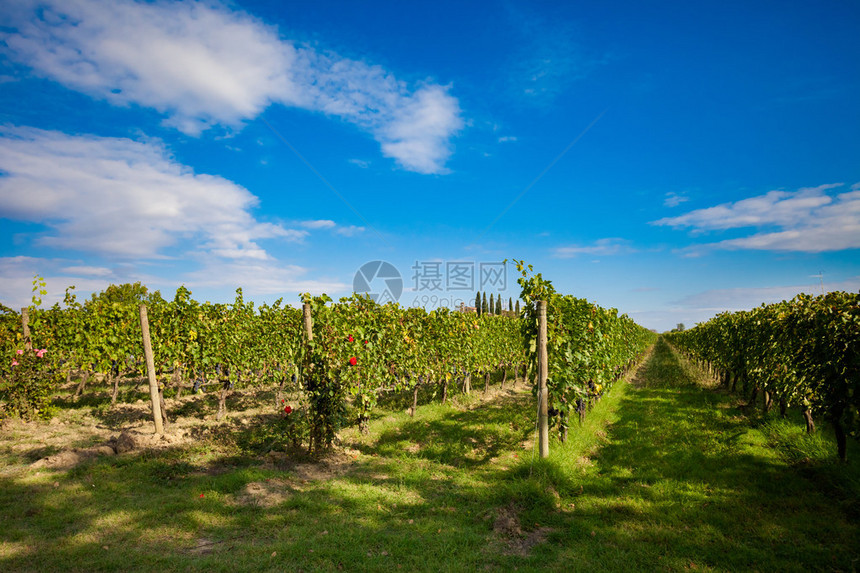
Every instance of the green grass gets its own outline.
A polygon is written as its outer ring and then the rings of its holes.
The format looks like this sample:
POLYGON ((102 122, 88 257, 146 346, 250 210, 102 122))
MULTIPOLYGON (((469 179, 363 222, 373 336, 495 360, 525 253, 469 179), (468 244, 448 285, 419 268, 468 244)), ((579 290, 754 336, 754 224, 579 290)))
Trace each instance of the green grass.
MULTIPOLYGON (((662 340, 631 384, 620 383, 592 409, 582 427, 572 429, 567 444, 552 443, 548 460, 534 457, 534 398, 521 387, 483 399, 481 390, 446 405, 422 405, 411 419, 402 406, 375 414, 368 436, 346 428, 338 453, 319 464, 288 454, 260 455, 260 428, 202 435, 192 446, 97 459, 66 472, 23 470, 0 478, 0 571, 111 571, 115 570, 216 571, 582 571, 681 570, 757 571, 856 570, 860 564, 860 529, 857 522, 857 465, 836 463, 828 433, 806 436, 796 421, 741 414, 735 398, 707 386, 704 375, 676 356, 662 340)), ((860 457, 854 442, 848 459, 860 457)), ((15 457, 3 449, 0 463, 15 457)))

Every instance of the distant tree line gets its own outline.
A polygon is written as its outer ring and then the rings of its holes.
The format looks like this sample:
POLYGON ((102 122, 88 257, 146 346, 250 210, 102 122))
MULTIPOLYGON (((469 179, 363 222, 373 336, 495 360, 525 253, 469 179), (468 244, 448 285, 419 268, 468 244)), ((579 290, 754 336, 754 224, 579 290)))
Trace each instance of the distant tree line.
POLYGON ((486 292, 477 291, 475 299, 475 305, 476 311, 479 316, 486 314, 495 315, 500 315, 504 312, 514 313, 518 315, 520 311, 519 300, 515 305, 511 296, 507 302, 507 307, 506 309, 500 294, 490 294, 489 299, 486 292))

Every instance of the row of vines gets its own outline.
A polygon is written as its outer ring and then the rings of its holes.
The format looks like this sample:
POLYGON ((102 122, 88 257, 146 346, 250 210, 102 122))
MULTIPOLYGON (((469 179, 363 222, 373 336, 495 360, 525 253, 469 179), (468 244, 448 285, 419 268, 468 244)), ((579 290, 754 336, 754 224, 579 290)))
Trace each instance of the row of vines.
POLYGON ((809 431, 814 431, 814 419, 822 419, 833 425, 840 459, 846 459, 846 436, 860 437, 860 293, 833 292, 819 297, 802 294, 789 301, 762 306, 749 311, 719 314, 715 318, 692 329, 666 335, 670 342, 715 370, 721 377, 724 384, 734 390, 738 387, 754 401, 759 393, 763 393, 765 410, 770 409, 773 403, 778 403, 784 416, 787 407, 797 407, 802 411, 809 431))
POLYGON ((177 398, 192 383, 195 391, 213 386, 219 395, 219 418, 225 410, 225 401, 234 389, 265 386, 275 389, 275 404, 294 443, 306 442, 312 451, 328 448, 342 424, 355 423, 366 430, 370 414, 384 393, 412 391, 416 401, 418 387, 433 387, 446 399, 450 384, 469 392, 472 380, 482 375, 486 391, 493 371, 526 377, 535 373, 536 337, 535 301, 544 297, 550 304, 550 405, 562 439, 566 436, 572 414, 584 416, 587 409, 649 345, 653 335, 613 309, 606 310, 584 300, 558 294, 539 276, 529 278, 521 265, 524 308, 519 317, 495 316, 384 305, 357 294, 335 302, 326 296, 303 295, 304 311, 278 302, 258 306, 244 300, 241 288, 232 304, 199 303, 184 286, 178 289, 173 300, 165 300, 157 293, 131 297, 95 296, 81 304, 69 288, 63 304, 41 309, 36 296, 26 318, 30 332, 23 332, 22 315, 7 308, 0 309, 0 416, 49 417, 51 399, 60 383, 77 379, 76 397, 85 392, 88 379, 106 380, 115 404, 121 381, 145 375, 138 303, 146 303, 157 375, 162 389, 172 385, 177 398))
MULTIPOLYGON (((381 392, 411 390, 423 385, 437 384, 445 394, 451 382, 467 383, 474 376, 525 364, 525 355, 516 318, 456 313, 443 309, 431 311, 380 304, 356 295, 334 302, 327 296, 304 296, 312 317, 311 338, 305 332, 302 311, 278 302, 257 307, 244 299, 240 288, 233 304, 200 303, 182 286, 171 302, 154 295, 146 299, 157 376, 181 390, 183 382, 192 383, 196 389, 214 384, 219 391, 219 415, 232 389, 274 383, 280 404, 286 404, 285 396, 301 396, 302 407, 294 410, 307 418, 308 438, 313 449, 329 446, 338 427, 345 422, 347 401, 353 405, 360 425, 365 426, 381 392)), ((0 317, 0 397, 7 414, 30 416, 49 411, 48 400, 58 382, 75 374, 81 378, 77 393, 81 394, 88 379, 96 377, 112 382, 114 403, 121 378, 146 374, 137 301, 112 301, 107 297, 96 297, 81 304, 68 290, 64 304, 47 309, 28 308, 29 336, 24 336, 20 315, 8 309, 0 317), (24 393, 29 399, 8 400, 13 388, 29 384, 24 393), (44 381, 38 390, 24 380, 23 374, 44 381), (35 364, 42 377, 23 367, 35 364)))
POLYGON ((626 315, 619 315, 617 309, 605 309, 586 300, 558 293, 550 281, 533 272, 533 266, 515 260, 516 268, 522 274, 518 281, 522 289, 521 298, 525 303, 522 313, 522 337, 528 349, 529 369, 533 372, 537 366, 538 355, 537 351, 539 322, 537 301, 547 301, 547 346, 548 372, 547 387, 550 424, 556 428, 561 442, 566 439, 572 420, 582 420, 590 407, 645 354, 657 338, 655 333, 637 324, 626 315))

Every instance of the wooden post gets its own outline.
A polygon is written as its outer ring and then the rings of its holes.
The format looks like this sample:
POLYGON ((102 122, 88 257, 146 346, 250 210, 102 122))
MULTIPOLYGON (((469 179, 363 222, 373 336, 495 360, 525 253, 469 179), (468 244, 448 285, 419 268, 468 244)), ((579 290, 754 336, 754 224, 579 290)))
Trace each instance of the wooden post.
POLYGON ((21 310, 21 317, 24 340, 26 350, 32 350, 31 334, 29 328, 29 312, 28 307, 23 307, 21 310))
POLYGON ((539 414, 539 449, 541 458, 547 458, 549 454, 548 421, 548 395, 547 391, 548 365, 547 340, 547 301, 538 301, 538 308, 539 324, 537 350, 538 354, 539 414))
POLYGON ((313 341, 312 319, 311 312, 311 307, 309 303, 303 303, 303 322, 306 336, 308 341, 313 341))
MULTIPOLYGON (((312 419, 310 426, 310 431, 308 449, 309 454, 320 450, 323 446, 323 438, 324 429, 319 426, 319 421, 317 418, 317 407, 312 402, 310 407, 312 419)), ((311 307, 310 303, 303 303, 302 310, 305 335, 305 343, 308 347, 313 338, 311 307)), ((308 381, 303 383, 308 390, 312 390, 309 386, 311 379, 309 374, 305 374, 301 368, 300 373, 305 375, 308 381)), ((308 364, 307 358, 304 363, 309 367, 313 368, 313 363, 308 364)))
POLYGON ((164 434, 160 399, 151 342, 149 326, 146 306, 142 303, 139 307, 141 328, 151 397, 153 415, 155 426, 155 434, 164 434))

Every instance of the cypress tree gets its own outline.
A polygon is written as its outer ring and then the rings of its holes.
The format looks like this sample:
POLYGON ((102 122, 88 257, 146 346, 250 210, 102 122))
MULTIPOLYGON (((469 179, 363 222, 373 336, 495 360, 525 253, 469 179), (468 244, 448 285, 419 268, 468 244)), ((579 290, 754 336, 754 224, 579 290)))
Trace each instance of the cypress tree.
POLYGON ((475 303, 476 312, 479 317, 481 314, 481 301, 480 292, 479 290, 476 294, 475 303))
POLYGON ((512 298, 509 297, 509 301, 508 310, 511 312, 513 312, 514 308, 513 307, 513 303, 512 298))
POLYGON ((495 314, 495 300, 491 293, 489 300, 489 305, 490 303, 489 310, 489 314, 491 315, 495 314))
POLYGON ((501 295, 497 294, 495 311, 496 310, 496 315, 501 315, 502 313, 502 306, 501 295))
POLYGON ((515 310, 516 314, 519 315, 520 313, 520 304, 519 300, 516 301, 515 310))
POLYGON ((482 302, 482 315, 487 313, 487 312, 489 308, 487 300, 486 292, 483 293, 482 302))

